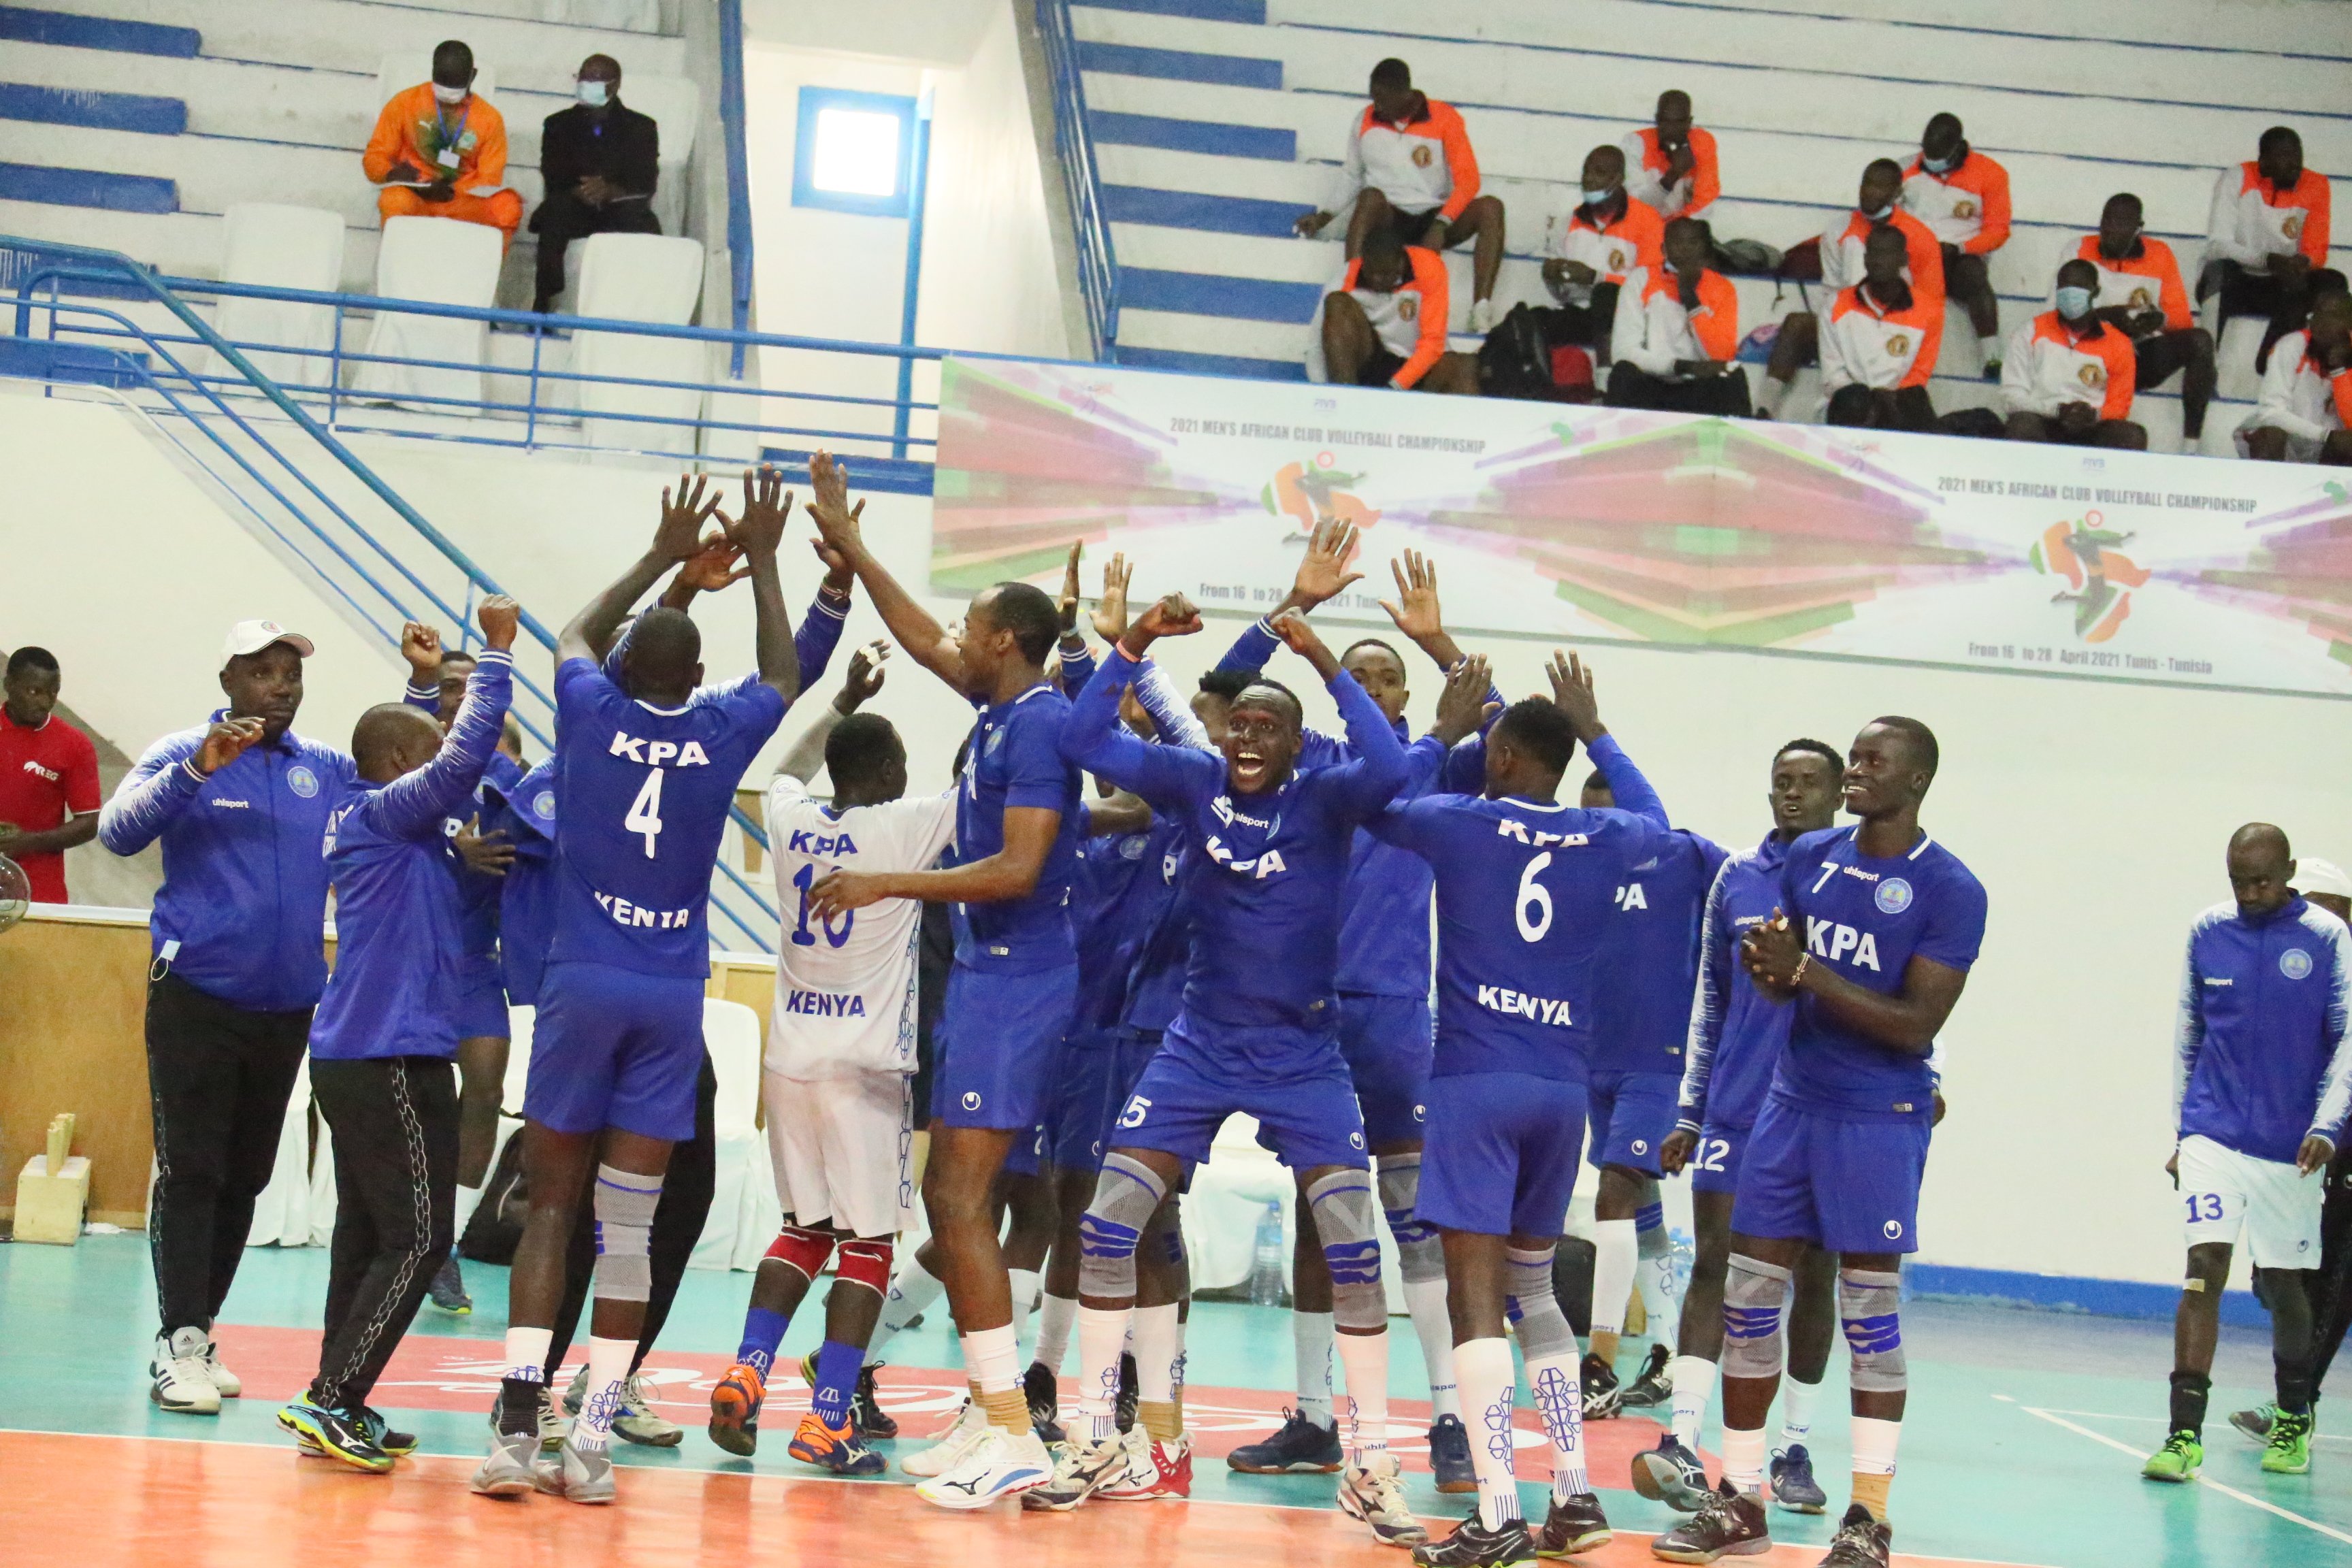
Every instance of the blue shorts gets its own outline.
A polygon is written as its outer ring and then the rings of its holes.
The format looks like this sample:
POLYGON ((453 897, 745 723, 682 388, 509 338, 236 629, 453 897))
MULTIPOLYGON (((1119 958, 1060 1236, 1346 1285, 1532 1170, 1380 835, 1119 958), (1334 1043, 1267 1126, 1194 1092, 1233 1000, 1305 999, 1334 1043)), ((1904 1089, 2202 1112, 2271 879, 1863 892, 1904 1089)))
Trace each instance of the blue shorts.
POLYGON ((1054 1105, 1048 1119, 1048 1157, 1059 1171, 1098 1171, 1115 1124, 1144 1068, 1159 1047, 1159 1037, 1114 1026, 1072 1041, 1064 1052, 1054 1105))
POLYGON ((1442 1229, 1480 1234, 1556 1237, 1561 1233, 1575 1184, 1588 1108, 1584 1085, 1518 1073, 1491 1072, 1436 1077, 1429 1082, 1429 1138, 1423 1153, 1414 1218, 1442 1229))
POLYGON ((1856 1121, 1789 1106, 1775 1097, 1769 1098, 1750 1135, 1743 1158, 1732 1219, 1733 1232, 1759 1238, 1811 1240, 1828 1251, 1853 1254, 1907 1253, 1916 1250, 1916 1220, 1931 1128, 1926 1117, 1897 1121, 1856 1121))
POLYGON ((1752 1129, 1709 1123, 1703 1127, 1685 1165, 1693 1193, 1736 1194, 1743 1156, 1752 1134, 1752 1129))
POLYGON ((1353 1085, 1333 1037, 1266 1029, 1230 1031, 1194 1023, 1179 1014, 1128 1098, 1110 1137, 1111 1147, 1159 1150, 1195 1164, 1208 1157, 1213 1141, 1227 1117, 1237 1112, 1251 1115, 1260 1122, 1260 1140, 1295 1172, 1328 1165, 1368 1169, 1367 1142, 1353 1085), (1222 1071, 1198 1037, 1211 1029, 1250 1036, 1251 1054, 1259 1058, 1276 1048, 1297 1059, 1297 1072, 1265 1079, 1222 1071))
POLYGON ((1678 1120, 1680 1079, 1677 1074, 1596 1070, 1591 1074, 1589 1102, 1591 1130, 1591 1163, 1597 1167, 1617 1164, 1656 1179, 1662 1174, 1659 1160, 1660 1148, 1678 1120))
POLYGON ((695 1135, 697 1086, 705 1053, 703 1035, 704 982, 689 977, 651 975, 594 962, 569 961, 547 965, 535 1020, 523 1109, 524 1116, 561 1133, 585 1134, 614 1127, 650 1138, 684 1142, 695 1135))
POLYGON ((932 1087, 931 1117, 943 1125, 999 1130, 1034 1129, 1043 1123, 1050 1100, 1062 1043, 1072 1023, 1076 1000, 1077 967, 1075 963, 1034 973, 1007 973, 979 970, 957 962, 950 969, 936 1042, 938 1060, 932 1087))
POLYGON ((458 1038, 509 1037, 510 1028, 502 968, 496 954, 461 960, 458 982, 458 1003, 456 1016, 458 1038))
POLYGON ((1034 1177, 1043 1174, 1050 1136, 1048 1128, 1041 1124, 1029 1130, 1024 1135, 1017 1136, 1009 1148, 1002 1170, 1008 1175, 1034 1177))
POLYGON ((1374 1147, 1423 1141, 1433 1053, 1432 1022, 1426 997, 1342 993, 1339 996, 1339 1046, 1354 1083, 1368 1138, 1374 1147))

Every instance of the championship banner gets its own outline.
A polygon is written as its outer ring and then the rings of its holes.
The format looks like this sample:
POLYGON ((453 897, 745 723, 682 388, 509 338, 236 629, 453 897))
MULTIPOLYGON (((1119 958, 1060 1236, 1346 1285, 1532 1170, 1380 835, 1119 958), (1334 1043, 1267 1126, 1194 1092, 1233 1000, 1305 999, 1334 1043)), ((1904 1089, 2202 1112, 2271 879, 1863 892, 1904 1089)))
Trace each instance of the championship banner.
POLYGON ((1228 381, 1108 366, 949 359, 942 369, 931 577, 934 592, 963 595, 1009 577, 1056 590, 1069 542, 1087 541, 1090 596, 1102 556, 1118 549, 1134 563, 1137 603, 1181 589, 1204 610, 1259 614, 1286 595, 1304 536, 1322 510, 1361 528, 1363 582, 1318 614, 1345 623, 1386 627, 1387 560, 1410 545, 1437 562, 1449 626, 1465 634, 1702 646, 2327 695, 2352 694, 2352 492, 2327 468, 1917 436, 1313 384, 1228 381))

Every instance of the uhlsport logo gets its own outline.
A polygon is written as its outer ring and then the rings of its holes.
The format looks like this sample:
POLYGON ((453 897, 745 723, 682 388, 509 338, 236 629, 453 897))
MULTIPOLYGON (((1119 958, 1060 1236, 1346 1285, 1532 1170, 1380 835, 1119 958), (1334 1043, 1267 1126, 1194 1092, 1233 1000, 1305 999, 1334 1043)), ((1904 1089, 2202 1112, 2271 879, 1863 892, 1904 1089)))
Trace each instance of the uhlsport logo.
POLYGON ((287 774, 288 786, 299 796, 308 799, 315 796, 319 791, 319 782, 314 773, 307 765, 296 764, 287 774))
POLYGON ((1900 1239, 1905 1229, 1901 1221, 1890 1219, 1884 1224, 1882 1230, 1884 1237, 1889 1240, 1900 1239))
POLYGON ((1351 1148, 1360 1151, 1365 1147, 1365 1138, 1361 1131, 1349 1133, 1349 1142, 1351 1148))
POLYGON ((1889 877, 1879 883, 1874 892, 1874 901, 1881 911, 1891 915, 1901 913, 1910 906, 1914 898, 1913 889, 1906 879, 1899 877, 1889 877))
POLYGON ((961 1105, 966 1111, 975 1111, 979 1110, 982 1102, 982 1095, 976 1091, 966 1091, 961 1097, 961 1105))
POLYGON ((2281 954, 2278 963, 2281 973, 2289 980, 2299 981, 2308 976, 2313 970, 2313 962, 2308 952, 2299 948, 2289 948, 2281 954))

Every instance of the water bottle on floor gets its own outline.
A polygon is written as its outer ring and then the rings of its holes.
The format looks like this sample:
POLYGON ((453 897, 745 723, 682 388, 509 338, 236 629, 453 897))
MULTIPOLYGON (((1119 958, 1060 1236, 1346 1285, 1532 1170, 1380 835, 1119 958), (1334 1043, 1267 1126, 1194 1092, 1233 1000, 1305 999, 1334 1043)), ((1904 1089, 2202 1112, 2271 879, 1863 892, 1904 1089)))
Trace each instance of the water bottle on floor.
POLYGON ((1285 1253, 1282 1214, 1279 1202, 1268 1201, 1256 1230, 1253 1266, 1249 1280, 1249 1300, 1254 1306, 1281 1306, 1285 1291, 1285 1253))

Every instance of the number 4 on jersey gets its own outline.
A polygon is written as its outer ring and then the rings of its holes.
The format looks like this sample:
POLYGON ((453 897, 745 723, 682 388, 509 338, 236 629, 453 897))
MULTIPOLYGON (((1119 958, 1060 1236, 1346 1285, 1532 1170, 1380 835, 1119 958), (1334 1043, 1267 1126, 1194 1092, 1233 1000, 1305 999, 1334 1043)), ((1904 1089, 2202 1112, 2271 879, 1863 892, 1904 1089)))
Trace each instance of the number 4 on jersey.
POLYGON ((657 838, 664 828, 660 815, 663 774, 660 768, 651 770, 624 818, 624 830, 643 835, 646 857, 650 859, 656 857, 657 838))

